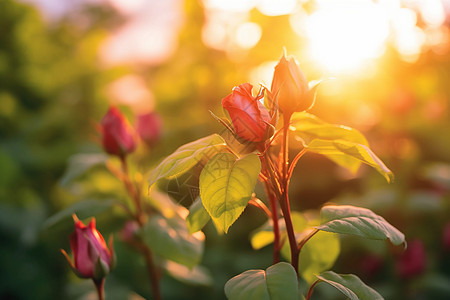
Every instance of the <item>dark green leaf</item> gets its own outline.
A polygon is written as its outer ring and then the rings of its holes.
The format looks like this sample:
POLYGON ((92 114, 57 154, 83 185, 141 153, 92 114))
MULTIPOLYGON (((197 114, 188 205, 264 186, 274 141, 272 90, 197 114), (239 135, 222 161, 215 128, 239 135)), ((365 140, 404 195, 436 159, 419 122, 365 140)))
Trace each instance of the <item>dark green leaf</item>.
POLYGON ((199 184, 202 202, 218 229, 226 233, 229 227, 233 224, 243 211, 251 198, 261 167, 260 158, 255 154, 250 154, 238 159, 232 154, 228 153, 219 153, 210 160, 201 172, 199 184))
POLYGON ((352 234, 361 236, 365 238, 383 240, 388 239, 395 245, 399 245, 405 242, 405 236, 398 230, 390 224, 383 218, 377 215, 370 210, 369 209, 346 205, 340 206, 326 206, 321 209, 321 225, 316 227, 317 228, 324 231, 346 234, 352 234))
POLYGON ((226 144, 222 137, 216 134, 214 134, 200 139, 184 145, 180 147, 173 153, 164 159, 151 173, 148 180, 151 187, 158 179, 166 178, 171 179, 182 175, 194 166, 201 161, 206 161, 218 153, 226 149, 226 144))
POLYGON ((85 154, 78 154, 74 155, 69 158, 68 165, 65 172, 60 180, 60 185, 65 186, 75 179, 80 176, 91 168, 95 166, 101 165, 106 163, 109 158, 107 154, 103 153, 89 153, 85 154))
POLYGON ((201 231, 191 235, 188 230, 185 220, 177 215, 171 218, 165 218, 159 215, 153 215, 142 230, 141 235, 144 241, 151 249, 155 254, 164 258, 189 267, 192 268, 200 262, 202 256, 203 250, 204 235, 201 231))
POLYGON ((234 277, 227 282, 225 286, 225 294, 229 300, 250 300, 254 299, 263 300, 298 300, 298 284, 296 272, 290 264, 284 262, 280 262, 268 268, 266 271, 262 270, 248 270, 234 277))
POLYGON ((381 295, 361 281, 358 277, 352 274, 343 275, 337 274, 331 271, 328 271, 316 276, 318 279, 331 285, 337 289, 341 292, 347 297, 352 300, 380 300, 384 298, 381 295))

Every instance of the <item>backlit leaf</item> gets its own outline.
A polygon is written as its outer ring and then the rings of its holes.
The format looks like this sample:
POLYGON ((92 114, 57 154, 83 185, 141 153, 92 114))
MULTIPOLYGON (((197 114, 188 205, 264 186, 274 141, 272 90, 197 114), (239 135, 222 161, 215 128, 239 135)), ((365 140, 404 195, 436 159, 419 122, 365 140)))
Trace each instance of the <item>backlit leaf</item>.
POLYGON ((182 175, 201 161, 206 161, 218 153, 226 149, 226 144, 222 137, 216 134, 214 134, 200 139, 184 145, 180 147, 173 153, 164 159, 151 173, 148 179, 149 186, 151 186, 160 179, 165 178, 171 179, 182 175))
POLYGON ((208 213, 204 207, 200 198, 199 196, 190 207, 189 210, 189 214, 186 219, 187 225, 190 233, 193 233, 199 231, 207 224, 210 219, 210 217, 208 213))
POLYGON ((316 139, 304 146, 310 151, 328 156, 331 159, 337 163, 354 171, 354 166, 353 162, 355 159, 368 165, 374 168, 385 177, 388 182, 392 181, 394 177, 392 172, 385 165, 366 145, 359 144, 342 140, 324 140, 316 139))
POLYGON ((325 282, 331 285, 337 289, 341 292, 347 297, 352 300, 380 300, 384 298, 380 294, 360 280, 358 277, 352 274, 348 274, 344 275, 335 273, 331 271, 328 271, 316 276, 320 281, 325 282))
POLYGON ((233 224, 243 211, 251 198, 261 167, 260 158, 255 154, 250 154, 239 159, 232 154, 228 153, 219 153, 212 158, 202 170, 199 183, 201 197, 203 205, 208 212, 218 229, 226 233, 229 227, 233 224))
POLYGON ((291 120, 291 125, 290 129, 294 131, 295 135, 299 137, 308 145, 313 139, 334 140, 344 140, 368 146, 368 143, 364 135, 357 130, 346 126, 327 123, 315 116, 306 112, 293 113, 291 120))
POLYGON ((317 228, 324 231, 346 234, 352 234, 371 239, 383 240, 388 239, 395 245, 399 245, 406 242, 404 234, 388 223, 385 219, 369 210, 369 209, 346 205, 338 206, 333 206, 324 206, 321 210, 321 225, 316 227, 317 228))
POLYGON ((298 284, 296 272, 290 264, 284 262, 280 262, 266 269, 266 271, 262 270, 248 270, 234 277, 227 282, 225 286, 225 294, 229 300, 250 300, 254 299, 263 300, 298 300, 298 284))

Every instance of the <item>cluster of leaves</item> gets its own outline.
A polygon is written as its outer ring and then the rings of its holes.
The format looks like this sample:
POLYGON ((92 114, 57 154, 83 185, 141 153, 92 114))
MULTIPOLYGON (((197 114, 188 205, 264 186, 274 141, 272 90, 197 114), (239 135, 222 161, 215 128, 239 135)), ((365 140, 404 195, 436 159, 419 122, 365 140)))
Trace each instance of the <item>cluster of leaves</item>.
MULTIPOLYGON (((186 219, 191 232, 200 231, 211 218, 217 230, 226 233, 231 225, 235 222, 249 203, 255 196, 253 192, 261 170, 261 164, 258 155, 254 153, 239 154, 235 152, 236 141, 232 141, 233 147, 228 146, 227 140, 216 134, 209 136, 182 146, 160 163, 151 173, 149 179, 150 186, 159 180, 165 178, 177 178, 198 163, 207 161, 202 170, 199 183, 200 197, 194 202, 186 219)), ((301 276, 310 284, 315 285, 316 280, 331 284, 352 299, 379 299, 380 295, 365 285, 353 275, 338 275, 327 270, 332 267, 339 253, 339 239, 334 233, 355 235, 370 239, 389 240, 396 246, 405 243, 404 235, 378 215, 367 209, 350 206, 335 206, 329 205, 322 208, 319 219, 308 217, 299 212, 293 212, 292 216, 297 241, 304 244, 300 255, 299 268, 301 276)), ((354 172, 363 163, 373 167, 389 181, 393 178, 392 173, 370 149, 364 136, 355 129, 329 124, 306 112, 294 113, 291 131, 304 142, 304 150, 322 154, 354 172)), ((292 297, 297 300, 297 293, 291 293, 290 288, 297 290, 296 273, 292 267, 285 263, 278 263, 265 271, 259 270, 247 271, 230 280, 225 287, 225 292, 230 299, 250 299, 249 296, 264 299, 276 299, 280 297, 292 297), (282 284, 289 285, 289 281, 295 283, 286 289, 282 284), (284 278, 278 286, 276 278, 284 278)), ((252 247, 259 249, 273 242, 273 224, 269 221, 251 235, 252 247)), ((284 243, 281 253, 286 259, 290 259, 290 249, 288 243, 284 243)), ((283 217, 278 222, 286 240, 286 235, 283 217)))

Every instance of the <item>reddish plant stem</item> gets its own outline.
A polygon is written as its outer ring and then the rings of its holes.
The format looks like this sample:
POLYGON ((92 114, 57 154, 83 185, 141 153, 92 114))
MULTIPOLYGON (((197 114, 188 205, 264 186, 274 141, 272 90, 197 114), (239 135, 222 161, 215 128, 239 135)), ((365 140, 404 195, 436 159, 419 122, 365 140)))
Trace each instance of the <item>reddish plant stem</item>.
POLYGON ((291 216, 290 206, 289 199, 288 191, 290 178, 288 172, 289 161, 288 157, 289 133, 289 126, 291 114, 284 115, 283 134, 283 138, 281 150, 282 166, 282 192, 280 200, 280 206, 282 210, 285 221, 291 253, 291 263, 297 274, 298 274, 299 248, 298 248, 291 216))
MULTIPOLYGON (((127 162, 125 157, 121 157, 121 164, 124 175, 122 179, 128 192, 132 199, 136 207, 136 213, 134 217, 138 224, 141 229, 145 224, 141 202, 140 192, 138 186, 133 184, 129 175, 127 162)), ((144 243, 139 244, 139 248, 144 257, 146 264, 152 290, 154 300, 161 300, 161 296, 159 282, 159 276, 157 272, 155 264, 154 265, 153 255, 149 247, 144 243)))
POLYGON ((316 284, 317 285, 320 281, 321 280, 316 280, 311 286, 308 291, 308 293, 306 299, 307 300, 309 300, 312 294, 313 290, 316 284))
POLYGON ((301 250, 306 243, 307 242, 318 232, 319 232, 319 229, 314 228, 306 237, 301 240, 297 247, 300 254, 301 250))
POLYGON ((153 256, 149 248, 145 245, 142 249, 142 253, 143 253, 147 268, 147 271, 149 275, 151 282, 152 289, 153 295, 154 300, 162 300, 161 295, 159 283, 159 274, 157 273, 153 259, 153 256))
POLYGON ((105 278, 103 278, 99 280, 93 280, 95 285, 98 297, 99 300, 104 300, 104 286, 105 278))
POLYGON ((251 198, 248 204, 251 205, 252 205, 262 210, 266 215, 269 219, 272 218, 272 213, 268 208, 260 199, 256 198, 251 198))
POLYGON ((272 215, 273 228, 274 236, 273 261, 274 264, 280 261, 280 231, 278 221, 278 216, 277 199, 281 194, 279 190, 279 184, 272 168, 272 165, 269 153, 266 151, 263 155, 263 170, 267 173, 266 176, 267 180, 265 182, 265 191, 269 199, 272 215))
POLYGON ((280 232, 278 220, 279 219, 278 214, 278 210, 276 197, 271 189, 270 184, 266 181, 264 186, 269 199, 273 226, 274 239, 273 258, 273 264, 277 264, 280 260, 280 232))
POLYGON ((122 170, 124 174, 123 179, 124 184, 136 207, 136 213, 135 217, 138 224, 142 227, 144 223, 142 213, 142 208, 141 203, 140 194, 137 188, 133 184, 131 180, 129 175, 127 161, 126 162, 126 157, 121 157, 121 162, 122 170))

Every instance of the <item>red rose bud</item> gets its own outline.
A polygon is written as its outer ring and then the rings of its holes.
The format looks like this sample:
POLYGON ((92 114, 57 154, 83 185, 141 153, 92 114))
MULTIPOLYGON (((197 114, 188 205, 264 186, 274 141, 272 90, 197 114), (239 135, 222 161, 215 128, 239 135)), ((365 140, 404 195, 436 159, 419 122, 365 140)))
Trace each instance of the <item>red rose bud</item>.
POLYGON ((133 130, 121 112, 115 107, 111 107, 103 118, 101 122, 102 129, 103 135, 102 141, 103 147, 106 152, 110 154, 120 156, 118 157, 123 157, 127 154, 131 153, 135 150, 136 146, 136 142, 134 136, 133 130))
POLYGON ((148 145, 151 146, 157 142, 160 137, 161 131, 162 123, 161 119, 158 114, 154 113, 147 113, 138 116, 136 124, 136 130, 141 139, 148 145))
POLYGON ((75 230, 70 237, 70 244, 74 259, 74 263, 62 248, 61 251, 68 261, 74 271, 79 277, 86 278, 91 278, 95 280, 98 280, 104 277, 110 272, 114 265, 114 255, 112 245, 112 237, 109 241, 109 250, 102 236, 95 227, 95 218, 92 219, 88 226, 85 226, 74 213, 73 217, 75 224, 75 230))
POLYGON ((425 248, 423 242, 419 238, 408 243, 408 248, 402 254, 396 262, 396 266, 397 272, 401 278, 407 279, 421 274, 425 271, 426 261, 425 248))
POLYGON ((222 99, 222 107, 227 110, 231 118, 236 134, 240 137, 248 141, 255 142, 263 142, 267 137, 266 131, 270 125, 271 118, 268 111, 263 104, 259 101, 264 95, 255 96, 257 97, 252 96, 252 85, 248 83, 245 83, 238 86, 234 87, 231 94, 222 99))
POLYGON ((276 100, 279 108, 285 115, 290 115, 294 112, 299 112, 308 109, 313 103, 314 97, 309 97, 309 89, 307 80, 304 74, 300 69, 294 58, 292 57, 287 60, 284 54, 283 55, 275 68, 271 88, 271 93, 276 100))

